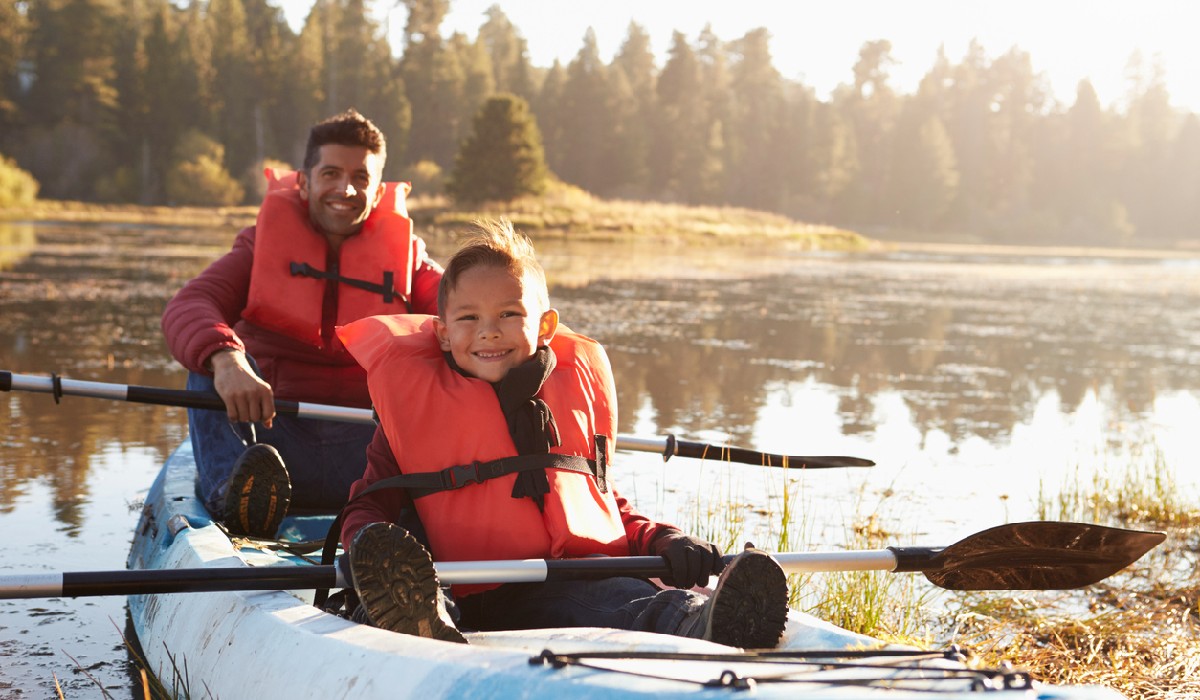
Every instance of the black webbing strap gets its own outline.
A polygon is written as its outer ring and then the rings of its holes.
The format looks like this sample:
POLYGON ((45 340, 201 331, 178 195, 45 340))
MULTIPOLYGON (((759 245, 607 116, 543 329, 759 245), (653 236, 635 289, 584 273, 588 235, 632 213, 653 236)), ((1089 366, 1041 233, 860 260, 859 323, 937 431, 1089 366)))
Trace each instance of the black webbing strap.
POLYGON ((390 271, 384 271, 382 284, 377 284, 362 280, 342 276, 338 274, 326 272, 315 268, 305 262, 290 262, 290 273, 294 276, 304 276, 316 279, 332 280, 364 290, 380 294, 386 304, 398 299, 408 307, 409 303, 407 298, 395 291, 394 286, 394 273, 390 271))
POLYGON ((594 465, 593 475, 601 492, 607 492, 606 476, 607 464, 607 436, 598 434, 595 435, 596 449, 596 459, 594 465))
POLYGON ((365 493, 381 488, 406 488, 413 498, 419 498, 443 491, 458 489, 473 483, 479 483, 510 474, 551 468, 593 475, 600 481, 595 462, 582 457, 547 453, 543 454, 513 456, 485 462, 473 462, 469 464, 453 466, 436 472, 404 474, 377 481, 361 493, 365 493))

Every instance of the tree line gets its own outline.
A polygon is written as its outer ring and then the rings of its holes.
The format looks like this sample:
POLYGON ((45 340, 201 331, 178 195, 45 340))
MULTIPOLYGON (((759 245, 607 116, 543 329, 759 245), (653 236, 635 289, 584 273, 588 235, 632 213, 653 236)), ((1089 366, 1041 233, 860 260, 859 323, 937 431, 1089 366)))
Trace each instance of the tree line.
POLYGON ((367 0, 316 0, 298 33, 292 30, 279 8, 265 0, 0 0, 0 151, 38 180, 42 197, 150 204, 254 203, 260 195, 263 164, 299 164, 308 127, 319 119, 352 106, 375 120, 389 137, 388 178, 413 179, 417 195, 471 181, 461 173, 451 178, 461 148, 486 124, 479 110, 493 95, 512 95, 527 104, 543 141, 546 164, 555 177, 603 197, 759 208, 806 220, 871 231, 902 230, 989 241, 1126 244, 1194 241, 1200 216, 1200 118, 1174 109, 1161 72, 1131 59, 1128 94, 1120 107, 1104 107, 1086 79, 1068 106, 1055 102, 1029 54, 1017 48, 992 58, 976 43, 958 63, 939 52, 914 94, 901 94, 889 84, 890 44, 884 39, 863 44, 849 81, 822 100, 809 85, 783 77, 773 65, 766 27, 726 41, 708 27, 692 39, 676 31, 660 67, 645 29, 632 22, 617 55, 605 63, 590 30, 570 63, 532 66, 526 41, 497 4, 486 13, 475 37, 441 34, 451 0, 381 0, 383 9, 408 12, 402 37, 388 37, 367 0))

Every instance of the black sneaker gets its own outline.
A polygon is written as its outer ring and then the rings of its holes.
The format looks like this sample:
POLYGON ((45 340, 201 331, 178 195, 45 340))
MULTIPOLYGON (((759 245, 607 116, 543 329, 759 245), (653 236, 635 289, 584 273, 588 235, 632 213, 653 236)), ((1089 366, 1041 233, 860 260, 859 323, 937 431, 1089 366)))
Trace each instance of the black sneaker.
POLYGON ((224 497, 222 520, 232 534, 259 538, 274 538, 289 506, 291 494, 291 486, 288 472, 278 451, 272 445, 256 444, 245 450, 234 465, 232 476, 224 497))
POLYGON ((756 549, 747 549, 732 560, 724 569, 712 594, 702 607, 690 614, 681 625, 679 634, 708 640, 734 647, 759 649, 775 647, 784 632, 788 613, 788 592, 786 576, 777 561, 766 553, 756 549))
POLYGON ((456 627, 445 609, 441 587, 428 551, 410 534, 402 528, 390 523, 372 523, 359 530, 350 546, 349 561, 355 588, 359 597, 361 613, 372 626, 400 633, 452 642, 466 643, 466 639, 456 627))

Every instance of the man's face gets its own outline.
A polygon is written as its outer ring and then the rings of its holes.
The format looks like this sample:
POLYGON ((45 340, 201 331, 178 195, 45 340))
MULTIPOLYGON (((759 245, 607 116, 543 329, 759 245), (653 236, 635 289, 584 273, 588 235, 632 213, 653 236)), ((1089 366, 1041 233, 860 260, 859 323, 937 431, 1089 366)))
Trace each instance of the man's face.
POLYGON ((383 193, 382 162, 379 155, 371 152, 365 147, 329 144, 319 147, 319 161, 307 172, 301 171, 299 176, 300 196, 308 202, 309 215, 314 227, 335 245, 360 230, 363 223, 379 201, 383 193))
POLYGON ((511 369, 532 358, 538 346, 549 343, 557 327, 558 312, 547 308, 531 285, 531 275, 519 276, 502 266, 480 265, 467 270, 460 275, 454 288, 448 294, 444 318, 435 320, 435 327, 442 351, 449 351, 459 368, 477 378, 494 383, 500 381, 511 369))

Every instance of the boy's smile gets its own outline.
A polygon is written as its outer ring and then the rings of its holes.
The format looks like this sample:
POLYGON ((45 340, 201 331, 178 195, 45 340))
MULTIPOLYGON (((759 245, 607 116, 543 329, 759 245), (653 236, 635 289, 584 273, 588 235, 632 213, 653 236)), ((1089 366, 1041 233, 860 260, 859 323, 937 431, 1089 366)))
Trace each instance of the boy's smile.
POLYGON ((449 293, 443 317, 435 320, 435 330, 442 350, 450 352, 459 368, 470 375, 492 383, 498 382, 513 368, 531 359, 539 346, 548 344, 557 328, 558 314, 554 309, 546 309, 530 275, 520 276, 503 266, 482 265, 467 269, 459 277, 455 286, 449 293))

